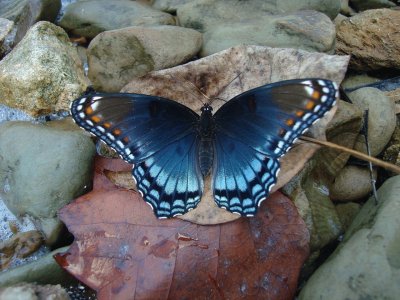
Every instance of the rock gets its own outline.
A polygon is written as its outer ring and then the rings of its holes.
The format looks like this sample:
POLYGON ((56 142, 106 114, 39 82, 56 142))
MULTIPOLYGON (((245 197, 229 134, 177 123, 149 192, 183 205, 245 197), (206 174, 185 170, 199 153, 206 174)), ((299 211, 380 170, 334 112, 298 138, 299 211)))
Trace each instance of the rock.
POLYGON ((159 70, 178 65, 192 58, 200 49, 202 42, 202 34, 194 30, 182 27, 163 25, 165 26, 147 27, 131 27, 110 31, 102 32, 93 39, 88 48, 89 77, 92 82, 95 89, 110 92, 116 92, 135 77, 139 77, 153 70, 159 70))
POLYGON ((68 247, 64 247, 53 251, 35 261, 29 263, 0 273, 0 287, 4 287, 14 285, 22 282, 26 282, 42 284, 50 284, 67 283, 72 281, 70 275, 63 270, 56 262, 53 257, 55 254, 60 253, 67 251, 68 247))
POLYGON ((394 7, 397 5, 391 1, 385 0, 350 0, 351 6, 355 8, 356 10, 360 11, 372 9, 383 8, 387 8, 394 7))
POLYGON ((153 8, 173 14, 176 14, 177 8, 185 4, 193 1, 190 0, 154 0, 152 6, 153 8))
POLYGON ((3 300, 13 300, 17 299, 30 300, 69 300, 70 298, 66 290, 59 285, 51 286, 53 285, 46 285, 42 286, 34 284, 20 283, 19 284, 1 289, 0 290, 0 298, 3 300))
MULTIPOLYGON (((330 195, 330 199, 341 202, 345 202, 362 199, 367 196, 372 190, 372 186, 369 169, 361 167, 355 166, 350 165, 343 168, 336 177, 334 181, 329 187, 330 195)), ((373 173, 375 180, 377 176, 375 169, 373 173)))
POLYGON ((341 0, 341 4, 340 13, 338 16, 341 14, 346 15, 352 15, 354 12, 350 6, 349 8, 349 0, 341 0))
POLYGON ((47 125, 34 124, 23 122, 7 122, 0 126, 0 175, 0 184, 5 187, 0 192, 7 207, 16 215, 28 214, 36 219, 40 230, 42 226, 46 229, 46 244, 54 244, 55 238, 49 239, 52 235, 48 225, 53 224, 52 230, 60 230, 60 221, 50 223, 49 218, 57 220, 57 210, 85 192, 91 183, 92 169, 92 160, 95 152, 95 148, 89 137, 83 134, 77 126, 74 130, 68 130, 47 125))
MULTIPOLYGON (((349 94, 349 96, 353 103, 359 107, 362 111, 369 110, 368 127, 368 138, 370 146, 371 155, 374 156, 378 155, 385 147, 389 141, 396 126, 395 104, 379 90, 375 88, 367 87, 365 88, 361 88, 349 94)), ((357 140, 355 146, 356 150, 366 153, 364 137, 360 135, 357 140)))
POLYGON ((14 108, 18 108, 34 116, 45 113, 49 113, 55 110, 64 109, 68 109, 70 101, 83 93, 86 89, 88 84, 87 80, 84 76, 81 63, 76 50, 71 44, 67 35, 62 29, 46 21, 42 21, 35 24, 28 32, 24 38, 0 63, 0 102, 14 108))
POLYGON ((346 231, 354 219, 361 208, 361 205, 357 203, 351 202, 347 203, 345 203, 336 205, 336 209, 344 231, 346 231))
POLYGON ((69 4, 66 8, 64 16, 60 20, 59 24, 68 31, 75 35, 84 36, 90 38, 94 37, 101 32, 116 29, 133 26, 164 25, 175 25, 175 21, 172 15, 156 10, 148 6, 135 1, 128 1, 116 0, 112 1, 100 0, 91 0, 87 1, 82 1, 69 4))
POLYGON ((341 22, 336 28, 337 33, 336 54, 351 54, 351 58, 349 67, 354 70, 363 71, 376 70, 384 68, 400 69, 400 53, 398 50, 400 47, 400 36, 398 33, 399 23, 393 20, 400 20, 400 10, 380 9, 370 10, 358 14, 341 22))
POLYGON ((14 25, 14 22, 7 19, 1 18, 0 19, 0 58, 1 58, 9 52, 10 52, 13 46, 15 37, 16 29, 14 25))
POLYGON ((380 79, 366 74, 358 74, 354 75, 347 75, 342 83, 342 87, 345 89, 350 89, 364 86, 365 85, 373 83, 380 81, 380 79))
POLYGON ((0 242, 0 251, 1 255, 0 266, 0 270, 3 270, 7 268, 13 257, 20 258, 25 258, 39 249, 43 242, 43 236, 37 230, 31 230, 33 231, 22 232, 14 234, 10 239, 0 242))
MULTIPOLYGON (((340 0, 330 1, 319 1, 315 0, 307 1, 294 1, 290 0, 272 1, 264 1, 260 0, 249 2, 237 0, 229 1, 205 0, 197 0, 178 7, 177 12, 177 16, 181 25, 187 27, 203 32, 216 25, 230 23, 245 23, 253 20, 264 19, 274 14, 288 14, 295 13, 306 10, 315 10, 327 15, 332 19, 336 17, 340 9, 340 0)), ((313 23, 310 20, 308 22, 313 23)))
POLYGON ((387 180, 378 191, 379 202, 376 206, 373 196, 364 205, 346 232, 342 243, 322 266, 314 273, 300 293, 299 300, 325 299, 329 294, 329 299, 335 300, 350 299, 397 299, 400 292, 399 254, 400 242, 399 236, 400 228, 400 207, 399 202, 400 176, 396 176, 387 180))
POLYGON ((37 0, 33 1, 27 0, 2 0, 0 7, 0 17, 8 19, 14 22, 16 27, 15 40, 13 40, 13 44, 17 44, 25 35, 28 30, 32 25, 41 20, 44 20, 52 22, 54 21, 61 7, 61 0, 37 0))
POLYGON ((314 11, 301 11, 288 15, 283 15, 265 16, 243 21, 229 22, 220 23, 214 26, 208 26, 204 36, 204 44, 201 52, 201 56, 206 56, 239 44, 254 44, 272 47, 285 48, 298 48, 314 52, 332 52, 334 47, 335 37, 335 27, 329 18, 324 14, 314 11), (319 27, 319 31, 314 29, 319 27))
POLYGON ((298 209, 301 216, 305 222, 311 234, 310 241, 310 252, 318 251, 338 238, 342 230, 341 223, 334 205, 330 199, 324 174, 324 163, 313 158, 307 163, 305 168, 288 183, 283 187, 283 191, 292 199, 298 209))
MULTIPOLYGON (((326 130, 326 134, 327 140, 334 143, 351 149, 353 148, 360 131, 362 124, 362 112, 358 107, 345 101, 339 100, 338 103, 338 108, 335 115, 329 124, 326 130)), ((350 156, 348 153, 326 147, 317 153, 318 160, 324 163, 324 171, 332 177, 332 179, 337 176, 338 172, 345 166, 350 156)))

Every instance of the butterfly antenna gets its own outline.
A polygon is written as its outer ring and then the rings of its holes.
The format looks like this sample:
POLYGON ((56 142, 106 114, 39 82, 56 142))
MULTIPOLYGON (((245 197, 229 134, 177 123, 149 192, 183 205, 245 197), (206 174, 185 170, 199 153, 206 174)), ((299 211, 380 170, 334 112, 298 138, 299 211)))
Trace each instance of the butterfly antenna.
POLYGON ((363 153, 337 144, 326 141, 323 141, 319 140, 309 137, 305 136, 301 136, 300 139, 301 140, 313 143, 319 145, 324 146, 350 154, 355 157, 365 161, 371 162, 373 164, 394 172, 398 174, 400 174, 400 167, 390 163, 381 160, 363 153))
MULTIPOLYGON (((223 93, 236 79, 239 79, 240 85, 243 92, 243 87, 241 79, 240 75, 241 76, 243 72, 239 72, 236 76, 227 83, 219 92, 219 94, 223 93)), ((224 103, 228 102, 228 100, 218 97, 213 97, 211 101, 211 102, 215 100, 219 100, 224 102, 224 103)))
POLYGON ((203 106, 205 103, 209 103, 210 99, 210 97, 209 97, 205 94, 192 82, 186 79, 179 75, 175 75, 169 74, 173 79, 179 78, 181 83, 183 82, 188 88, 188 86, 191 87, 187 89, 190 93, 193 96, 197 98, 199 96, 194 93, 193 92, 193 87, 205 100, 206 98, 206 102, 202 101, 204 100, 198 99, 202 102, 203 106))

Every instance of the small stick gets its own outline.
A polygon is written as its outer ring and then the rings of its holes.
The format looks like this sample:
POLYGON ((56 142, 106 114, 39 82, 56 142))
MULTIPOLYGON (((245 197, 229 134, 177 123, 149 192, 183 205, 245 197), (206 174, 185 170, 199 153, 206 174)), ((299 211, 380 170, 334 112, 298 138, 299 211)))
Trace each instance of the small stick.
POLYGON ((389 163, 368 155, 355 150, 332 143, 331 142, 318 140, 310 137, 305 136, 301 136, 300 138, 301 140, 324 146, 351 154, 352 156, 356 157, 365 161, 369 161, 375 165, 386 169, 394 172, 398 174, 400 174, 400 167, 397 166, 393 164, 389 163))

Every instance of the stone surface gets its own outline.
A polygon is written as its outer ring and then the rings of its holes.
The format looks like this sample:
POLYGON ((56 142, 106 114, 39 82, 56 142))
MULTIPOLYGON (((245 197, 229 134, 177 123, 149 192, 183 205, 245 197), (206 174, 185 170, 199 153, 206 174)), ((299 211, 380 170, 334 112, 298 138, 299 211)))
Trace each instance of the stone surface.
POLYGON ((0 289, 0 299, 5 300, 69 300, 70 298, 66 290, 59 285, 51 286, 53 285, 46 285, 42 286, 34 284, 23 283, 19 283, 19 284, 0 289))
POLYGON ((66 7, 65 13, 59 23, 64 28, 73 34, 92 38, 101 32, 116 29, 133 26, 166 25, 175 25, 175 20, 172 15, 159 11, 148 6, 135 1, 124 1, 120 0, 110 1, 102 0, 98 1, 90 0, 77 2, 70 4, 66 7))
POLYGON ((300 48, 308 51, 325 52, 332 52, 334 47, 335 37, 335 28, 331 20, 324 14, 314 11, 301 11, 287 15, 283 15, 265 16, 243 21, 229 22, 229 21, 212 26, 208 26, 204 36, 204 44, 201 52, 201 56, 206 56, 239 44, 254 44, 272 47, 291 48, 300 48))
POLYGON ((361 205, 357 203, 351 202, 347 203, 339 204, 335 206, 343 229, 346 231, 360 210, 361 209, 361 205))
POLYGON ((365 71, 376 70, 384 68, 400 69, 400 51, 397 50, 400 48, 400 36, 397 31, 400 27, 400 10, 383 9, 369 10, 358 14, 339 23, 336 27, 337 35, 336 54, 351 54, 351 58, 349 67, 354 70, 365 71))
POLYGON ((352 7, 359 11, 371 9, 396 7, 396 4, 392 2, 394 1, 382 0, 350 0, 350 3, 352 7))
POLYGON ((66 283, 71 280, 69 275, 57 264, 53 257, 57 253, 62 253, 67 251, 68 247, 64 247, 53 251, 42 257, 36 261, 31 262, 27 264, 8 270, 5 272, 0 273, 0 287, 4 287, 14 285, 22 282, 26 282, 42 284, 57 284, 61 282, 66 283))
MULTIPOLYGON (((348 95, 354 104, 358 106, 362 111, 369 110, 368 127, 368 138, 370 146, 371 155, 374 156, 378 155, 385 147, 392 135, 396 126, 395 104, 381 91, 375 88, 367 87, 365 88, 361 88, 353 92, 348 95)), ((360 135, 357 140, 354 149, 361 151, 366 153, 364 137, 360 135)))
POLYGON ((176 14, 177 8, 187 3, 194 2, 191 0, 154 0, 152 6, 153 8, 170 13, 176 14))
POLYGON ((0 18, 0 58, 1 58, 6 54, 11 51, 12 47, 13 47, 16 30, 15 25, 14 27, 14 22, 4 18, 0 18))
MULTIPOLYGON (((77 126, 74 131, 47 125, 33 124, 25 122, 8 122, 1 125, 0 136, 0 184, 4 187, 1 191, 1 195, 8 208, 16 215, 28 214, 36 219, 40 230, 42 226, 41 223, 43 218, 43 225, 46 229, 46 239, 52 235, 49 229, 49 218, 57 220, 57 210, 85 192, 91 183, 92 167, 92 160, 95 152, 95 148, 89 137, 83 134, 77 126)), ((59 221, 51 223, 53 230, 59 230, 59 221)), ((54 238, 46 243, 54 242, 54 238)))
POLYGON ((345 89, 349 89, 354 88, 373 83, 380 81, 380 79, 375 77, 373 77, 367 74, 352 74, 346 76, 342 83, 342 87, 345 89))
MULTIPOLYGON (((362 198, 367 196, 372 190, 372 186, 369 169, 361 167, 355 166, 345 166, 339 173, 332 184, 329 188, 330 194, 330 199, 337 201, 344 202, 362 199, 362 198)), ((376 169, 373 173, 376 180, 376 169)))
POLYGON ((364 205, 347 231, 341 244, 324 264, 314 273, 300 293, 299 300, 305 300, 323 299, 328 298, 333 300, 354 299, 397 299, 400 292, 400 241, 400 204, 399 200, 400 186, 400 176, 396 176, 387 180, 378 191, 379 202, 376 206, 373 196, 364 205))
POLYGON ((94 38, 90 44, 88 49, 89 77, 95 89, 110 92, 116 92, 135 77, 139 77, 153 70, 159 70, 178 65, 192 58, 200 49, 202 42, 202 34, 194 30, 182 27, 163 25, 165 26, 145 27, 130 27, 101 33, 94 38))
POLYGON ((88 84, 87 80, 84 76, 81 63, 76 50, 71 44, 67 35, 62 29, 46 21, 42 21, 35 24, 28 32, 24 38, 0 63, 0 102, 14 108, 18 108, 34 116, 54 111, 60 109, 69 109, 69 104, 72 99, 76 98, 86 90, 88 84))
POLYGON ((44 20, 52 22, 54 21, 61 7, 61 0, 34 0, 36 1, 28 0, 2 0, 0 7, 0 17, 8 19, 15 23, 16 30, 14 38, 13 43, 17 43, 23 38, 30 27, 37 22, 41 20, 44 20))
POLYGON ((266 18, 270 15, 277 14, 289 14, 307 10, 311 10, 318 11, 329 16, 332 20, 336 17, 340 9, 340 0, 329 1, 307 0, 294 1, 290 0, 274 1, 267 1, 259 0, 250 2, 237 0, 229 1, 206 0, 190 1, 185 5, 179 6, 177 10, 177 16, 182 26, 193 28, 202 32, 206 31, 210 26, 213 27, 218 24, 231 23, 240 23, 244 21, 256 20, 262 18, 266 18))

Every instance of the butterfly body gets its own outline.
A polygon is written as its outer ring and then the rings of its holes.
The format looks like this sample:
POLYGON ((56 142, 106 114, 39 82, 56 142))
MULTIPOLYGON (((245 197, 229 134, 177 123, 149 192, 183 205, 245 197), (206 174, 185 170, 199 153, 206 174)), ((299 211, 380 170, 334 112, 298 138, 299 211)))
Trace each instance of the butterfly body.
POLYGON ((145 200, 153 209, 157 217, 162 218, 183 214, 197 206, 203 193, 205 177, 211 173, 214 199, 218 206, 245 216, 251 216, 255 214, 259 205, 268 195, 271 188, 275 184, 280 167, 279 158, 287 152, 297 138, 318 119, 331 109, 337 96, 337 87, 332 81, 320 79, 300 79, 279 82, 262 86, 245 92, 231 99, 213 114, 212 107, 208 104, 203 105, 200 116, 189 108, 174 101, 160 97, 138 94, 96 94, 83 96, 71 103, 71 113, 76 123, 98 137, 117 151, 125 160, 133 165, 132 173, 139 191, 145 200))

